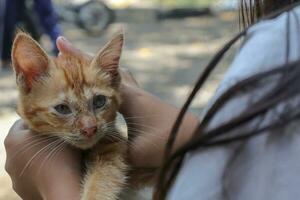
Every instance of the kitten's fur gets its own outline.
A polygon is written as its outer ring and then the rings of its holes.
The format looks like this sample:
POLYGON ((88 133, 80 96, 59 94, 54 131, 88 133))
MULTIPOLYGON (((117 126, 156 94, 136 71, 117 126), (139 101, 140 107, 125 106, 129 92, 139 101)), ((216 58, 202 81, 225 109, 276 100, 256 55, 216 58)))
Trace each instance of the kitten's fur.
POLYGON ((123 42, 123 34, 119 34, 115 37, 95 56, 93 60, 89 60, 85 57, 75 57, 71 55, 64 55, 62 59, 50 58, 40 46, 31 37, 24 33, 18 33, 15 39, 12 51, 12 60, 14 69, 16 73, 17 84, 19 91, 18 113, 34 132, 38 134, 50 136, 56 136, 63 139, 72 145, 84 150, 88 149, 87 164, 87 171, 83 181, 83 185, 82 200, 112 200, 117 199, 126 182, 126 173, 128 168, 124 158, 127 150, 126 143, 116 139, 110 140, 116 137, 121 137, 117 131, 114 124, 116 114, 120 104, 121 99, 118 91, 120 83, 120 77, 118 71, 119 62, 121 54, 123 42), (106 96, 106 102, 105 106, 95 109, 93 102, 98 94, 106 96), (56 106, 63 104, 70 109, 71 113, 63 114, 56 110, 56 106))

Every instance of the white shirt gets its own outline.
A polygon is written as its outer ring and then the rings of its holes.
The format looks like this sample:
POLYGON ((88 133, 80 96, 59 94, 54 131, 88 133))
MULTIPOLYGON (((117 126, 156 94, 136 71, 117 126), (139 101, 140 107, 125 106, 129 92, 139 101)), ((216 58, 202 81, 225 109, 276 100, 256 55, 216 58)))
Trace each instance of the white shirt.
MULTIPOLYGON (((252 138, 246 141, 224 146, 190 152, 185 157, 184 163, 168 195, 168 200, 272 200, 293 200, 300 199, 300 125, 299 121, 277 130, 273 130, 271 134, 263 134, 252 138)), ((263 21, 253 26, 247 34, 244 43, 221 84, 211 104, 223 93, 237 82, 260 72, 267 71, 291 61, 300 60, 300 5, 288 13, 284 13, 274 19, 263 21), (287 23, 290 23, 290 43, 287 45, 287 23), (289 54, 286 61, 287 46, 289 54)), ((224 106, 215 116, 208 127, 212 128, 237 116, 278 83, 280 77, 273 77, 260 87, 251 92, 237 95, 224 106)), ((245 129, 258 127, 270 122, 287 110, 300 109, 300 95, 292 101, 281 104, 261 118, 253 120, 245 129)))

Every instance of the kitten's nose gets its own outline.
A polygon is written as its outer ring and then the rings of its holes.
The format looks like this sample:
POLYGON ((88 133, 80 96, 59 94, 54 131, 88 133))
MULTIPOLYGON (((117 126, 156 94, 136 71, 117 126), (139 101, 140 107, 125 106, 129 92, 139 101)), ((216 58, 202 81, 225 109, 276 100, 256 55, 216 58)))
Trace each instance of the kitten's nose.
POLYGON ((97 127, 95 126, 91 126, 93 127, 87 127, 81 130, 81 134, 82 134, 87 137, 90 138, 94 135, 95 135, 96 131, 97 131, 97 127))

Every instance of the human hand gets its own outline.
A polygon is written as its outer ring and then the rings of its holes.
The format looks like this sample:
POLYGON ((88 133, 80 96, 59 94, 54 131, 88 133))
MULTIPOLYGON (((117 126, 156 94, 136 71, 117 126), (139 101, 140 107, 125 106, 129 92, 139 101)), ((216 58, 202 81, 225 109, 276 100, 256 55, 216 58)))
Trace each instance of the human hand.
POLYGON ((5 168, 12 180, 14 191, 23 199, 35 200, 42 199, 47 199, 51 200, 58 199, 79 199, 80 195, 79 193, 80 189, 81 169, 80 163, 81 157, 79 150, 76 150, 66 145, 61 141, 57 139, 44 137, 34 134, 30 131, 23 121, 19 119, 11 128, 5 140, 5 147, 7 156, 5 168))

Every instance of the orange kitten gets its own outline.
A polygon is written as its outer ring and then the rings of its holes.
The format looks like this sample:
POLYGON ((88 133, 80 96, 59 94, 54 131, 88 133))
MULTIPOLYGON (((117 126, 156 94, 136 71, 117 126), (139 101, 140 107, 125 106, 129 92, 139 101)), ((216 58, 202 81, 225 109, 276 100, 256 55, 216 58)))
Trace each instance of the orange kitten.
POLYGON ((89 150, 86 160, 87 168, 83 183, 82 200, 112 200, 117 199, 126 183, 126 173, 128 168, 124 158, 127 151, 125 142, 115 138, 122 138, 115 127, 115 122, 116 114, 120 104, 120 96, 118 91, 120 82, 120 77, 118 71, 119 62, 121 54, 123 42, 123 35, 120 34, 113 38, 91 61, 84 57, 75 57, 71 55, 66 55, 61 59, 50 58, 42 48, 31 37, 24 33, 18 33, 15 39, 12 52, 12 59, 13 65, 16 75, 17 84, 19 91, 18 113, 34 132, 41 135, 54 136, 78 148, 85 150, 89 150))

